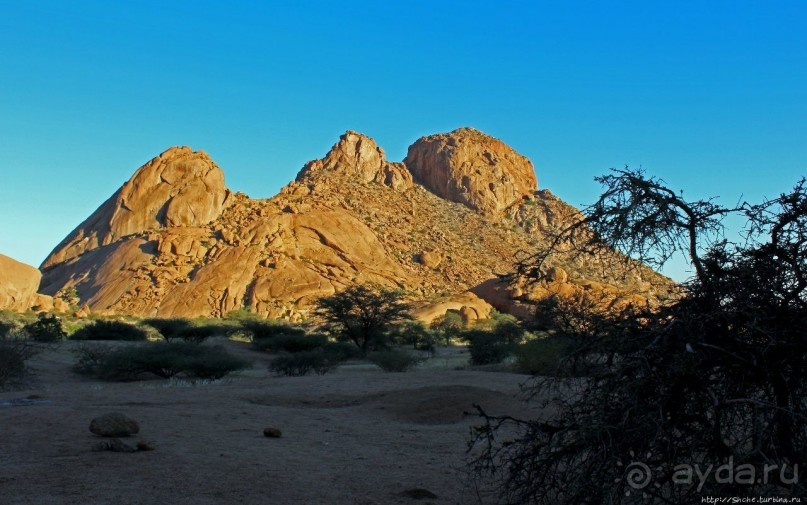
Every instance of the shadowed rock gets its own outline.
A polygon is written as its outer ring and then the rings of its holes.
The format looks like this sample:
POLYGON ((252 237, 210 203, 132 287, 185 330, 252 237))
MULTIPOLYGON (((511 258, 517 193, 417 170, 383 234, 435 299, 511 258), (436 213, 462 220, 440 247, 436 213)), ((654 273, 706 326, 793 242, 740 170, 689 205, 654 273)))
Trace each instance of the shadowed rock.
POLYGON ((282 437, 282 433, 280 429, 273 427, 268 427, 263 430, 263 432, 264 436, 268 438, 278 438, 282 437))

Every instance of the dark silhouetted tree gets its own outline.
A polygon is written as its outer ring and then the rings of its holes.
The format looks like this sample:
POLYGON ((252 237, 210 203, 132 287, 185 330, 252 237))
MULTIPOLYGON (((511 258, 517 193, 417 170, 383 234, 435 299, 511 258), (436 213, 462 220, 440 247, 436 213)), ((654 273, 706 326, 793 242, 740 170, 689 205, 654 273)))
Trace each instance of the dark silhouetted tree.
POLYGON ((556 235, 547 247, 518 264, 521 273, 540 280, 552 255, 591 256, 602 262, 619 262, 621 270, 640 269, 639 261, 660 266, 675 254, 683 251, 693 267, 694 277, 682 285, 680 296, 661 307, 630 307, 621 311, 604 311, 585 300, 550 300, 541 307, 543 328, 573 342, 554 377, 535 378, 527 388, 534 401, 543 401, 546 407, 544 416, 531 420, 482 414, 486 423, 478 428, 472 444, 473 466, 484 485, 493 487, 504 502, 542 504, 701 503, 700 496, 804 496, 807 490, 794 471, 807 453, 807 195, 803 179, 788 193, 756 205, 744 203, 726 209, 712 200, 690 201, 641 171, 625 169, 598 178, 605 192, 577 221, 556 235), (724 238, 723 221, 728 215, 745 218, 743 241, 731 242, 724 238), (733 479, 715 478, 714 470, 727 463, 735 473, 733 479), (694 474, 687 483, 686 468, 713 472, 702 481, 694 474), (647 468, 649 478, 632 479, 647 468), (777 465, 775 472, 766 472, 766 465, 777 465), (612 254, 611 247, 625 254, 612 254))

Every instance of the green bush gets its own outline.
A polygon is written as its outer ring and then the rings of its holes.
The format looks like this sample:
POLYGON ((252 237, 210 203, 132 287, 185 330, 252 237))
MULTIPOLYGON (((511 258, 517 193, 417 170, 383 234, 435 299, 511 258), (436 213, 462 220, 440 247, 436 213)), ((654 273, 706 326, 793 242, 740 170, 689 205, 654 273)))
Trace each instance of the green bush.
POLYGON ((183 333, 191 326, 191 322, 189 320, 181 318, 150 318, 143 320, 143 323, 153 327, 166 341, 170 341, 182 338, 183 333))
POLYGON ((189 377, 207 379, 215 379, 223 377, 230 373, 247 367, 248 363, 230 354, 222 346, 204 346, 187 342, 166 342, 128 347, 113 351, 101 357, 95 373, 98 377, 107 380, 136 380, 144 374, 152 374, 162 378, 169 378, 182 374, 189 377))
POLYGON ((517 318, 508 314, 493 311, 489 319, 479 320, 475 324, 473 329, 486 331, 497 334, 504 340, 510 343, 515 344, 521 343, 524 339, 526 332, 521 326, 517 318))
POLYGON ((185 372, 188 376, 208 380, 214 380, 222 378, 232 372, 244 369, 248 367, 249 363, 225 351, 222 346, 214 346, 212 347, 199 347, 207 352, 202 355, 198 356, 194 359, 189 360, 186 366, 185 372))
POLYGON ((277 375, 294 376, 302 376, 306 375, 312 371, 319 375, 323 375, 331 371, 338 365, 339 361, 336 356, 332 355, 321 349, 292 353, 283 353, 271 361, 268 368, 277 375))
POLYGON ((547 337, 532 340, 518 346, 514 353, 516 357, 515 367, 518 372, 533 375, 555 375, 564 357, 568 355, 571 350, 569 341, 561 337, 547 337))
POLYGON ((38 342, 56 342, 64 339, 67 335, 59 317, 54 315, 40 315, 37 320, 24 326, 24 330, 31 339, 38 342))
POLYGON ((245 320, 260 320, 261 316, 253 312, 250 307, 244 307, 237 309, 233 310, 225 314, 224 319, 228 321, 232 321, 238 323, 245 320))
POLYGON ((180 318, 152 318, 142 321, 146 324, 156 329, 167 342, 171 342, 177 340, 181 340, 192 343, 200 343, 212 336, 229 334, 235 326, 231 324, 194 324, 191 320, 180 318))
POLYGON ((3 319, 0 319, 0 338, 8 337, 11 333, 17 326, 16 321, 11 320, 7 321, 3 319))
POLYGON ((121 321, 109 320, 97 320, 75 331, 70 337, 71 340, 106 340, 129 341, 143 341, 148 339, 148 332, 132 324, 121 321))
POLYGON ((83 344, 72 351, 76 357, 76 361, 72 368, 74 372, 80 375, 93 376, 97 375, 101 366, 113 350, 111 346, 100 344, 83 344))
POLYGON ((212 323, 208 324, 190 324, 185 330, 180 333, 179 338, 187 342, 196 343, 200 343, 211 337, 218 336, 225 336, 231 334, 237 326, 224 324, 212 323))
POLYGON ((0 320, 0 338, 9 337, 13 331, 17 328, 17 325, 13 322, 0 320))
POLYGON ((507 341, 506 338, 492 331, 487 331, 479 329, 466 330, 460 336, 469 343, 469 350, 471 357, 471 363, 474 365, 483 365, 501 363, 510 354, 514 347, 512 343, 507 341))
POLYGON ((295 332, 290 333, 279 333, 271 337, 253 340, 253 346, 261 351, 272 352, 285 352, 294 353, 314 350, 322 347, 329 342, 327 337, 321 334, 301 335, 295 332))
POLYGON ((421 359, 406 352, 397 350, 383 350, 374 352, 368 354, 368 359, 373 363, 386 372, 404 372, 410 370, 419 363, 421 359))
POLYGON ((272 320, 258 320, 249 319, 240 321, 241 326, 251 337, 253 341, 272 338, 281 335, 292 335, 305 336, 306 332, 304 328, 296 326, 284 321, 272 320))
POLYGON ((29 342, 7 338, 4 336, 0 336, 0 389, 13 384, 22 379, 26 373, 26 361, 36 353, 38 348, 29 342))
POLYGON ((322 346, 322 350, 334 360, 338 362, 347 361, 345 360, 361 358, 364 354, 361 349, 350 343, 346 342, 328 342, 322 346))
POLYGON ((437 318, 432 321, 430 328, 436 332, 438 338, 446 345, 451 345, 452 339, 458 337, 465 327, 461 316, 457 311, 449 310, 444 315, 437 318))
POLYGON ((460 333, 459 338, 468 342, 472 365, 484 365, 501 363, 508 357, 527 336, 526 332, 520 325, 517 319, 509 315, 494 312, 490 319, 478 321, 474 328, 460 333))
POLYGON ((410 345, 415 349, 433 351, 435 343, 437 337, 436 332, 428 328, 419 321, 406 321, 392 328, 389 336, 391 341, 398 344, 410 345))

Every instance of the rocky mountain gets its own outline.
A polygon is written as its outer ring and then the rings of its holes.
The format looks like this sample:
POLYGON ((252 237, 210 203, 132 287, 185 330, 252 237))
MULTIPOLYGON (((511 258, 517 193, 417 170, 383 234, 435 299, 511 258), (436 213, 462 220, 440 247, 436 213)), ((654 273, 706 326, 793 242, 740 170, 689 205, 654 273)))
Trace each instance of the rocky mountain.
POLYGON ((292 182, 271 199, 253 199, 226 189, 222 170, 203 152, 184 147, 172 147, 140 168, 112 197, 62 241, 43 263, 41 291, 49 296, 75 288, 82 304, 94 312, 168 316, 220 316, 244 307, 268 317, 305 318, 316 297, 333 294, 352 284, 369 282, 401 288, 418 304, 416 313, 425 321, 456 309, 469 319, 486 317, 492 307, 525 315, 531 302, 552 292, 603 291, 615 300, 653 300, 664 293, 670 281, 648 271, 647 278, 623 281, 591 264, 557 265, 556 275, 535 286, 520 278, 502 284, 497 277, 512 270, 515 253, 539 246, 547 233, 574 218, 578 212, 546 190, 538 190, 533 164, 501 141, 468 127, 450 133, 423 137, 413 144, 402 164, 388 161, 383 150, 369 137, 348 130, 323 158, 307 163, 292 182))

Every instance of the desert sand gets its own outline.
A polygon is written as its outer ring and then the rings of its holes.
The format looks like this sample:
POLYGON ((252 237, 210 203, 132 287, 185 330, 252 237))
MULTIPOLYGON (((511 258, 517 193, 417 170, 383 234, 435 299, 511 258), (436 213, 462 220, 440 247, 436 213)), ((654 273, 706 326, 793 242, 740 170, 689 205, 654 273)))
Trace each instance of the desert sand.
POLYGON ((64 342, 34 357, 29 363, 33 373, 24 389, 0 392, 0 502, 5 505, 92 504, 290 504, 467 504, 479 502, 466 470, 466 449, 471 427, 481 423, 477 417, 463 413, 473 411, 472 403, 480 403, 488 412, 527 415, 536 407, 523 403, 519 387, 526 377, 503 372, 454 369, 466 357, 461 350, 445 350, 420 368, 404 373, 385 373, 368 364, 349 364, 326 376, 275 377, 266 370, 269 355, 253 352, 246 343, 225 342, 230 350, 253 361, 253 368, 218 381, 194 384, 180 380, 153 380, 123 383, 91 381, 71 373, 73 342, 64 342), (102 439, 87 429, 92 418, 108 412, 120 412, 140 422, 140 433, 123 440, 132 446, 140 440, 152 444, 155 450, 134 453, 94 452, 91 448, 102 439), (412 489, 426 489, 438 497, 417 499, 405 494, 412 489), (282 438, 265 438, 262 431, 268 426, 281 429, 282 438), (25 405, 8 405, 9 400, 33 397, 35 401, 25 405))

